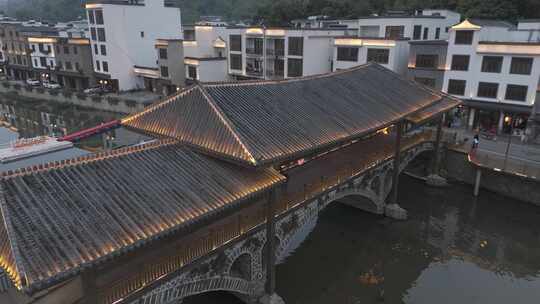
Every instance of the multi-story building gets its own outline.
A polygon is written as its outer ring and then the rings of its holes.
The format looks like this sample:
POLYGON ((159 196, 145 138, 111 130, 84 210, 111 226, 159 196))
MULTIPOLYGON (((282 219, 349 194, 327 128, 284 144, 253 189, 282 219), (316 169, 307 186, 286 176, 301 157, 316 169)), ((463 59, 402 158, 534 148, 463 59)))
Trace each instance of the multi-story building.
POLYGON ((106 83, 116 90, 130 90, 144 87, 144 75, 139 75, 136 71, 136 66, 151 69, 157 69, 155 43, 159 39, 182 39, 182 31, 180 9, 172 5, 170 0, 94 0, 87 2, 86 7, 94 59, 94 71, 102 83, 106 83))
POLYGON ((408 65, 408 78, 442 92, 446 68, 446 59, 448 48, 448 40, 426 40, 424 41, 413 41, 409 42, 410 46, 408 65))
POLYGON ((228 28, 228 35, 227 39, 229 54, 229 74, 236 79, 254 78, 269 79, 279 79, 312 75, 326 73, 332 71, 333 53, 332 41, 334 37, 355 34, 355 30, 335 29, 291 29, 275 28, 267 29, 256 27, 250 28, 228 28))
POLYGON ((334 48, 333 53, 333 71, 345 69, 364 64, 368 62, 376 62, 397 73, 405 75, 407 71, 407 61, 409 53, 409 39, 364 38, 356 37, 335 37, 333 44, 334 48))
POLYGON ((467 20, 462 23, 451 28, 446 63, 447 69, 442 90, 463 98, 470 109, 468 123, 469 127, 491 131, 525 130, 526 123, 536 99, 536 94, 540 77, 540 43, 538 39, 540 31, 522 30, 504 22, 499 22, 476 20, 467 20))
POLYGON ((32 68, 34 71, 34 75, 38 77, 42 82, 50 81, 52 76, 52 72, 56 67, 56 55, 55 46, 57 43, 57 37, 43 37, 39 35, 27 36, 32 68))
POLYGON ((92 51, 89 38, 67 38, 59 37, 55 45, 56 67, 53 74, 57 82, 65 88, 73 90, 82 90, 94 86, 96 83, 93 66, 92 57, 92 51))
POLYGON ((350 29, 357 29, 360 37, 395 39, 409 38, 411 40, 443 40, 448 38, 450 27, 460 22, 460 14, 449 10, 439 9, 427 9, 423 10, 418 10, 412 14, 405 12, 389 12, 383 15, 373 15, 350 20, 328 20, 325 18, 313 18, 305 20, 300 20, 293 22, 296 26, 303 28, 335 28, 340 26, 344 26, 350 29))
POLYGON ((214 82, 227 81, 231 78, 228 73, 227 62, 228 45, 226 40, 228 35, 228 31, 226 27, 219 25, 197 25, 193 27, 189 27, 184 30, 185 35, 183 44, 185 59, 184 59, 186 78, 190 81, 214 82))

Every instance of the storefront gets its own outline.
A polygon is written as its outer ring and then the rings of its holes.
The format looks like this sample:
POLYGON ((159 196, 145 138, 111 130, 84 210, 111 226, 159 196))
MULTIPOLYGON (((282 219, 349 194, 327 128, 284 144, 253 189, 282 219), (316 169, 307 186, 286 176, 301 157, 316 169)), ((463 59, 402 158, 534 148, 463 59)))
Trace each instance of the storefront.
POLYGON ((496 103, 473 100, 464 100, 467 116, 466 121, 466 125, 468 129, 494 135, 507 134, 511 133, 518 136, 524 134, 527 127, 527 122, 532 111, 532 107, 512 104, 496 103))

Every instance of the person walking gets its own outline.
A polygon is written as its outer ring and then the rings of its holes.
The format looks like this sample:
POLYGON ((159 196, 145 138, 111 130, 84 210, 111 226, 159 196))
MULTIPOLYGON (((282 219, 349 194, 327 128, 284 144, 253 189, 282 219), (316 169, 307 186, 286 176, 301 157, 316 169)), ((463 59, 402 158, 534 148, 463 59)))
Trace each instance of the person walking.
POLYGON ((474 135, 472 149, 475 150, 478 148, 479 144, 479 139, 480 141, 479 135, 478 133, 474 135))

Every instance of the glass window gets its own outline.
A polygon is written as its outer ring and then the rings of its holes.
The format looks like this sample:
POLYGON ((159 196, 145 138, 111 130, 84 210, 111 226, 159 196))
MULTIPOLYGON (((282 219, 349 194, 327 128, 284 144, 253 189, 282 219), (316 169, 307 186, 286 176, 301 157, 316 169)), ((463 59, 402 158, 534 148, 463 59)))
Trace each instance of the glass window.
POLYGON ((425 27, 427 28, 424 28, 423 36, 423 40, 427 40, 428 38, 429 32, 429 28, 425 27))
POLYGON ((63 49, 64 54, 69 54, 70 53, 69 48, 68 46, 64 46, 63 49))
POLYGON ((415 79, 414 80, 419 83, 429 87, 434 88, 436 83, 436 80, 432 78, 422 77, 415 77, 415 79))
POLYGON ((102 63, 102 67, 104 72, 108 72, 109 71, 108 66, 108 62, 104 61, 102 63))
POLYGON ((416 57, 416 68, 437 68, 438 64, 438 55, 434 55, 430 54, 428 55, 422 54, 418 54, 416 57))
POLYGON ((140 37, 143 38, 145 37, 145 32, 143 31, 140 32, 140 37))
POLYGON ((94 51, 95 55, 98 55, 99 54, 98 49, 98 45, 96 44, 94 44, 94 51))
POLYGON ((164 60, 168 59, 168 54, 167 49, 164 48, 160 48, 159 51, 159 58, 164 60))
POLYGON ((88 19, 90 24, 95 24, 94 10, 93 12, 93 10, 89 10, 88 13, 88 19))
POLYGON ((98 60, 96 60, 96 70, 99 70, 97 71, 101 70, 100 63, 100 61, 98 60))
POLYGON ((80 70, 80 66, 78 62, 75 62, 75 68, 78 72, 80 70))
POLYGON ((95 13, 95 18, 96 24, 101 25, 105 24, 104 23, 103 12, 102 10, 96 10, 95 13))
POLYGON ((385 38, 390 39, 399 39, 404 37, 404 26, 386 26, 385 31, 385 38))
POLYGON ((288 77, 299 77, 303 76, 303 60, 301 59, 295 59, 289 58, 288 61, 288 77))
POLYGON ((231 51, 237 51, 241 52, 242 50, 242 36, 240 35, 230 35, 230 45, 231 51))
POLYGON ((189 78, 194 79, 196 80, 197 78, 197 68, 194 66, 188 66, 188 74, 189 78))
POLYGON ((389 49, 368 49, 367 52, 367 61, 370 62, 372 61, 377 63, 384 64, 388 64, 389 60, 389 49))
POLYGON ((413 40, 419 40, 421 37, 422 30, 422 26, 420 25, 416 25, 414 26, 413 35, 413 40))
POLYGON ((91 39, 94 41, 98 40, 97 39, 96 28, 91 27, 93 28, 90 29, 91 33, 91 39))
POLYGON ((508 84, 506 90, 505 99, 509 100, 518 101, 526 101, 528 88, 527 86, 519 85, 514 85, 508 84))
POLYGON ((436 40, 440 39, 440 33, 441 29, 438 27, 437 26, 435 34, 435 38, 436 40))
POLYGON ((66 70, 72 70, 73 66, 72 68, 72 63, 68 61, 67 62, 66 60, 65 65, 66 70))
POLYGON ((243 55, 235 54, 231 54, 230 57, 230 66, 231 70, 241 70, 243 69, 242 56, 243 55))
POLYGON ((161 72, 161 76, 165 78, 168 78, 169 76, 169 71, 167 66, 161 66, 160 68, 161 72))
POLYGON ((465 93, 466 85, 466 81, 464 80, 460 80, 450 79, 448 83, 448 86, 447 93, 450 94, 463 96, 465 93))
POLYGON ((495 73, 500 73, 502 68, 503 58, 502 56, 483 56, 482 66, 481 70, 482 72, 495 73))
POLYGON ((471 45, 473 40, 474 32, 475 31, 462 30, 458 30, 460 31, 456 31, 455 36, 455 44, 462 45, 471 45))
POLYGON ((294 56, 303 56, 303 37, 289 37, 288 40, 289 45, 288 46, 288 54, 294 56))
POLYGON ((78 54, 78 50, 76 46, 73 46, 73 52, 74 54, 78 54))
POLYGON ((103 28, 98 28, 97 31, 98 41, 102 42, 106 42, 105 29, 103 28))
POLYGON ((497 83, 480 82, 478 88, 477 96, 479 97, 490 98, 497 98, 498 88, 499 84, 497 83))
POLYGON ((101 55, 106 56, 107 54, 106 45, 100 45, 100 47, 101 55))
POLYGON ((337 52, 337 60, 340 61, 346 61, 357 62, 358 60, 358 55, 359 49, 354 47, 338 47, 337 52))
POLYGON ((512 57, 510 72, 510 74, 530 75, 532 71, 533 59, 534 58, 516 57, 512 57))
POLYGON ((467 71, 468 69, 470 57, 467 55, 453 55, 452 59, 451 70, 462 71, 467 71))

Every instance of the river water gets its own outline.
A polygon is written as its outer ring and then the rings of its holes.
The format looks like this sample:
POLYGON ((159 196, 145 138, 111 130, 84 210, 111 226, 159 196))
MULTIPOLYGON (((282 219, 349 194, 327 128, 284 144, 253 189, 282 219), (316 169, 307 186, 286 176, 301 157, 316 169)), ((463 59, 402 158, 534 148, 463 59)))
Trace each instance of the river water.
MULTIPOLYGON (((428 304, 439 303, 479 303, 501 304, 540 303, 540 208, 485 192, 478 198, 473 198, 471 186, 453 185, 444 189, 429 188, 417 180, 403 175, 400 185, 400 204, 409 211, 409 221, 398 222, 335 203, 323 211, 315 228, 295 252, 277 267, 277 291, 288 304, 357 304, 394 303, 428 304)), ((44 104, 17 104, 0 100, 1 119, 12 124, 24 138, 45 134, 71 132, 117 118, 117 114, 44 104)), ((241 304, 239 300, 226 293, 214 293, 186 299, 185 304, 241 304)), ((99 149, 103 142, 98 138, 81 143, 77 149, 66 151, 64 157, 99 149)), ((118 131, 117 146, 140 140, 128 132, 118 131)), ((0 127, 0 144, 17 138, 17 132, 0 127)))
MULTIPOLYGON (((335 203, 323 212, 315 228, 297 250, 277 268, 277 291, 284 299, 286 304, 321 304, 336 303, 351 304, 400 303, 422 304, 445 303, 503 304, 540 303, 540 208, 483 191, 478 199, 473 198, 471 186, 455 185, 445 189, 428 188, 420 181, 403 175, 400 185, 400 204, 409 211, 409 219, 401 223, 335 203)), ((235 298, 223 292, 190 298, 185 303, 209 304, 213 303, 240 304, 235 298)))

